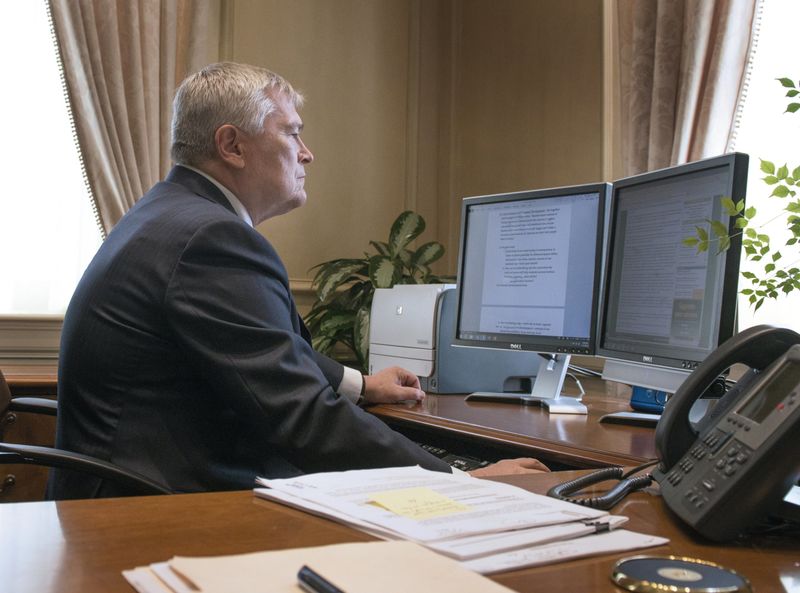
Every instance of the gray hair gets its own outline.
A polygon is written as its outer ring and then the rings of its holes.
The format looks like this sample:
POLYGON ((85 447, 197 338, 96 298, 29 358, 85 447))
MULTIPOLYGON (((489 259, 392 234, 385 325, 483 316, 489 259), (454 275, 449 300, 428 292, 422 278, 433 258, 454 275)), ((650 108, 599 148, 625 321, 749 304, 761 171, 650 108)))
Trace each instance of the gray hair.
POLYGON ((220 126, 230 124, 250 134, 255 134, 262 128, 267 118, 275 109, 274 95, 278 93, 286 95, 297 109, 302 105, 303 97, 281 76, 264 68, 243 64, 224 62, 210 65, 186 78, 177 89, 173 104, 171 157, 175 163, 196 166, 216 156, 215 133, 220 126))

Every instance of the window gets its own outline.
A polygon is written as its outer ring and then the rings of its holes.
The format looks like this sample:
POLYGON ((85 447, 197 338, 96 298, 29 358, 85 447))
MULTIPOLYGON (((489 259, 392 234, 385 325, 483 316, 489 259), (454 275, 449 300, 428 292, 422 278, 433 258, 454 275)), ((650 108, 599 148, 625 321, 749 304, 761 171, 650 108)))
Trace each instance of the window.
POLYGON ((101 243, 101 235, 83 178, 79 157, 74 139, 45 0, 0 3, 0 58, 4 75, 4 88, 0 96, 0 112, 3 116, 5 137, 0 149, 3 184, 0 193, 0 263, 3 280, 0 284, 0 316, 16 315, 63 314, 80 276, 101 243))
MULTIPOLYGON (((800 165, 800 114, 784 113, 790 99, 785 97, 786 91, 776 79, 787 77, 797 82, 800 78, 800 68, 795 41, 796 25, 800 20, 800 3, 795 0, 764 0, 762 4, 760 32, 752 62, 749 84, 733 149, 751 155, 748 179, 747 204, 757 208, 758 231, 770 235, 773 250, 779 247, 783 256, 782 267, 800 267, 799 245, 783 247, 790 234, 785 230, 783 210, 788 199, 769 198, 772 189, 763 182, 764 173, 760 169, 760 159, 771 161, 778 166, 787 163, 791 169, 800 165)), ((800 331, 800 317, 796 313, 800 307, 800 294, 796 291, 787 295, 780 295, 777 300, 767 299, 759 310, 755 313, 745 297, 739 299, 739 329, 762 323, 768 323, 800 331)), ((763 267, 743 259, 742 268, 763 276, 763 267)), ((752 286, 746 279, 740 279, 740 289, 752 286)))

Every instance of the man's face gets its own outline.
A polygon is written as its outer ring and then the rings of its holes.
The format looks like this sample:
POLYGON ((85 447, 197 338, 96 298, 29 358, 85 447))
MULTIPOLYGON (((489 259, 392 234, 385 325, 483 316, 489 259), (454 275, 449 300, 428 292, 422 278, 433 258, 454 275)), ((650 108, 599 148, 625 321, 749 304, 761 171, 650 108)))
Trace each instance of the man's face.
POLYGON ((262 131, 254 135, 248 135, 247 149, 245 153, 244 180, 244 192, 240 198, 247 207, 255 225, 267 219, 287 212, 304 204, 306 200, 305 183, 305 165, 311 163, 314 157, 300 138, 303 123, 291 101, 283 93, 272 96, 276 109, 267 117, 262 131))

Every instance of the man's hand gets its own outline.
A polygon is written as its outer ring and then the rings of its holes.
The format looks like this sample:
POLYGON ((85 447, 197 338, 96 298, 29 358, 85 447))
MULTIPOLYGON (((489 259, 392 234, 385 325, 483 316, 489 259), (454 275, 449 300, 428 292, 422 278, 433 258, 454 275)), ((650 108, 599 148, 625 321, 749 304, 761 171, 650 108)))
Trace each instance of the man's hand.
POLYGON ((418 376, 400 367, 391 367, 382 370, 373 375, 365 375, 365 400, 369 403, 395 403, 408 400, 422 401, 426 394, 421 390, 418 376))
POLYGON ((516 474, 527 474, 549 472, 549 468, 535 458, 517 458, 513 459, 505 459, 479 469, 473 470, 468 473, 474 477, 485 477, 516 474))

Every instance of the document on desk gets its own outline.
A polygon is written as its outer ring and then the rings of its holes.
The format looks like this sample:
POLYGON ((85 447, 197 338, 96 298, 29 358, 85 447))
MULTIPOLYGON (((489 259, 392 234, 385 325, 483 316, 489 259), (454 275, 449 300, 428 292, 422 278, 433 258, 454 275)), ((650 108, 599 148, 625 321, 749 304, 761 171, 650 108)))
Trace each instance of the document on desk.
POLYGON ((606 516, 607 512, 589 508, 537 494, 506 484, 464 476, 426 470, 419 467, 401 467, 312 474, 295 478, 271 480, 260 478, 256 481, 266 489, 256 488, 256 495, 270 498, 271 490, 294 497, 297 507, 309 502, 347 518, 354 519, 403 538, 425 543, 460 537, 593 519, 606 516), (385 502, 390 499, 395 503, 392 509, 385 502), (422 510, 414 514, 414 508, 422 510))
POLYGON ((255 489, 256 495, 343 523, 384 539, 409 539, 459 561, 473 570, 485 573, 603 553, 630 550, 664 544, 666 539, 622 530, 616 538, 599 537, 621 525, 628 519, 597 510, 532 493, 510 485, 465 476, 432 472, 415 466, 306 475, 298 478, 275 480, 259 479, 258 483, 265 487, 255 489))
POLYGON ((455 562, 409 541, 340 544, 216 557, 175 557, 169 561, 122 572, 126 579, 140 593, 226 593, 235 592, 262 593, 300 593, 297 576, 300 567, 306 565, 347 593, 406 593, 410 591, 421 593, 513 593, 509 589, 461 566, 455 562))

